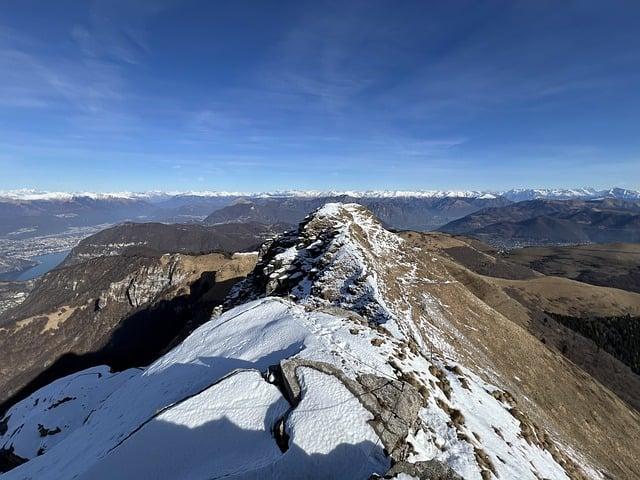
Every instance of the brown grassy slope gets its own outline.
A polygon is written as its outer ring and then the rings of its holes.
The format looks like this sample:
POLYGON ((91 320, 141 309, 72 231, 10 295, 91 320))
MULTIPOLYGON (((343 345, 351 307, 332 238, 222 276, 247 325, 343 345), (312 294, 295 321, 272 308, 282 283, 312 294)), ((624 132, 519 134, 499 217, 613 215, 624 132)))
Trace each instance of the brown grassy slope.
MULTIPOLYGON (((614 392, 630 405, 640 411, 640 377, 621 361, 600 348, 591 340, 567 328, 549 316, 546 312, 577 317, 606 317, 624 315, 638 316, 640 312, 640 295, 615 289, 592 286, 563 278, 541 276, 537 273, 530 280, 513 280, 480 275, 488 270, 476 260, 478 250, 491 262, 502 264, 501 273, 509 272, 506 261, 498 256, 488 247, 480 242, 462 237, 452 238, 442 234, 429 234, 427 240, 433 249, 441 247, 448 256, 453 251, 456 262, 449 266, 451 272, 477 296, 512 320, 517 322, 551 348, 560 352, 614 392)), ((519 278, 521 265, 514 270, 519 278)))
POLYGON ((535 279, 523 280, 493 279, 495 283, 503 288, 512 290, 514 295, 520 296, 520 302, 532 311, 542 309, 556 313, 577 316, 609 316, 629 314, 635 316, 640 315, 640 294, 624 291, 619 289, 595 286, 564 278, 554 277, 540 277, 535 279))
MULTIPOLYGON (((479 374, 500 385, 520 399, 520 403, 526 405, 527 413, 539 423, 549 429, 557 440, 586 456, 589 462, 614 478, 631 479, 640 477, 640 449, 633 439, 640 438, 640 417, 636 411, 586 371, 540 340, 531 325, 532 314, 489 277, 478 275, 446 256, 445 247, 460 246, 459 240, 437 234, 420 234, 408 232, 401 235, 407 240, 407 255, 415 263, 417 276, 431 280, 420 285, 419 291, 431 293, 440 300, 441 317, 425 309, 419 297, 405 299, 414 306, 412 314, 416 317, 429 318, 441 332, 447 332, 447 342, 455 346, 456 353, 466 356, 465 362, 479 374), (453 278, 458 281, 446 283, 437 279, 448 280, 453 278)), ((626 382, 626 377, 622 376, 619 381, 626 382)), ((431 333, 425 328, 425 337, 431 333)))
POLYGON ((640 243, 612 243, 610 244, 597 244, 557 247, 531 247, 513 250, 505 253, 502 257, 509 262, 533 269, 547 275, 564 277, 595 285, 617 288, 640 293, 640 243))

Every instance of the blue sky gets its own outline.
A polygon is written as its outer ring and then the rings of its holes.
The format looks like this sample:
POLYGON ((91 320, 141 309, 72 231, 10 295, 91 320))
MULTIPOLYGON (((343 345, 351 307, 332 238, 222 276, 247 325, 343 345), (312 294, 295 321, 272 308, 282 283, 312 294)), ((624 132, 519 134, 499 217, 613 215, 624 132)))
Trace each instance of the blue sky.
POLYGON ((114 1, 20 1, 0 3, 0 189, 31 188, 54 190, 265 190, 303 188, 412 189, 453 188, 494 189, 530 186, 640 186, 640 3, 633 1, 520 1, 322 2, 114 1))

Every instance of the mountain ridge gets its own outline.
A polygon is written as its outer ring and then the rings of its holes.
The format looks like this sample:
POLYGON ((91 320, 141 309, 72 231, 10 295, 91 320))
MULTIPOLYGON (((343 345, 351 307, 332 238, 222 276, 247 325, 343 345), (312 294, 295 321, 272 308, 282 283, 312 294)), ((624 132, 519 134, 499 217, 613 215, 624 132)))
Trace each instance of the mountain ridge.
POLYGON ((640 190, 628 189, 616 187, 601 189, 589 187, 580 188, 519 188, 503 190, 320 190, 281 190, 257 192, 223 191, 164 191, 120 192, 60 192, 29 189, 0 191, 0 200, 30 201, 41 200, 67 200, 84 197, 96 199, 143 199, 158 201, 173 197, 193 196, 198 197, 250 197, 254 198, 275 197, 323 197, 348 196, 358 198, 382 198, 407 197, 440 198, 454 197, 463 198, 494 198, 498 196, 503 196, 513 201, 531 200, 537 198, 561 199, 584 198, 607 198, 640 199, 640 190))
POLYGON ((611 199, 589 200, 559 200, 537 199, 519 202, 504 206, 481 209, 438 228, 438 230, 453 234, 472 236, 492 245, 507 248, 534 245, 552 245, 621 242, 637 242, 640 238, 640 202, 632 200, 611 199))
POLYGON ((465 479, 518 478, 535 479, 635 478, 640 472, 640 463, 630 439, 640 435, 639 415, 591 377, 469 290, 451 271, 449 261, 412 237, 388 231, 368 210, 357 204, 328 204, 307 217, 296 230, 266 242, 252 274, 235 286, 221 311, 161 358, 113 388, 102 382, 86 422, 86 404, 71 399, 51 410, 49 406, 72 395, 82 372, 37 392, 14 407, 4 421, 12 454, 30 460, 6 474, 6 479, 41 478, 157 478, 160 471, 187 478, 196 470, 200 477, 259 478, 287 478, 293 474, 315 478, 406 478, 399 470, 408 462, 412 468, 438 467, 465 479), (26 406, 46 398, 48 402, 25 417, 26 406), (63 408, 68 421, 62 422, 56 408, 63 408), (55 433, 41 436, 37 424, 55 433))

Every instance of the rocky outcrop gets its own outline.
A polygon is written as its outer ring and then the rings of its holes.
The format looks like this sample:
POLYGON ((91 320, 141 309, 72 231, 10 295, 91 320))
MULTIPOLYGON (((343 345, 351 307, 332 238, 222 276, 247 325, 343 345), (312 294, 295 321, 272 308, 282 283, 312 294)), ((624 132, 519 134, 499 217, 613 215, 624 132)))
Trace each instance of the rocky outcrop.
POLYGON ((8 448, 0 448, 0 473, 6 472, 26 462, 27 460, 15 454, 13 446, 8 448))
POLYGON ((463 480, 463 478, 459 475, 450 467, 445 463, 435 460, 419 461, 414 463, 404 462, 398 462, 387 472, 383 478, 388 479, 397 479, 409 477, 420 480, 463 480))
POLYGON ((414 433, 419 421, 418 414, 422 404, 422 398, 415 387, 406 382, 389 377, 385 378, 371 374, 365 374, 359 375, 354 379, 349 378, 342 370, 329 363, 294 358, 285 360, 280 363, 283 385, 288 397, 293 405, 297 405, 301 397, 301 390, 297 375, 297 369, 301 367, 312 368, 326 374, 331 375, 341 381, 349 390, 374 417, 370 422, 392 459, 397 460, 404 460, 407 455, 407 445, 405 441, 408 435, 414 433))

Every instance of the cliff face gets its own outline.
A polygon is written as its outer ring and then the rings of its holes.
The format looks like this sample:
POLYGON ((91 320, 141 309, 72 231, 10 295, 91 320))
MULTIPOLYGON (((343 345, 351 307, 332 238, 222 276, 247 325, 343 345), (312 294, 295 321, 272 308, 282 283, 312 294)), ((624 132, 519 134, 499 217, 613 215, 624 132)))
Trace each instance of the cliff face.
MULTIPOLYGON (((264 244, 259 263, 246 279, 236 284, 221 310, 146 369, 103 376, 92 384, 93 398, 78 403, 81 372, 43 388, 13 407, 2 420, 5 426, 0 445, 13 461, 29 461, 8 473, 6 478, 254 478, 403 478, 528 479, 637 478, 640 473, 637 447, 630 439, 640 437, 638 414, 578 367, 544 345, 522 325, 483 300, 452 273, 453 261, 418 237, 400 236, 386 229, 361 205, 328 204, 303 221, 298 230, 264 244)), ((162 278, 177 278, 185 268, 169 267, 162 278)), ((141 284, 139 299, 145 299, 153 282, 141 284)), ((132 291, 121 281, 115 291, 132 291)))
POLYGON ((184 331, 200 309, 210 312, 232 284, 250 271, 255 263, 255 254, 226 255, 216 253, 196 256, 173 254, 154 256, 117 256, 99 257, 51 271, 38 281, 25 301, 7 313, 1 328, 0 345, 4 357, 0 370, 0 401, 5 401, 35 380, 38 386, 76 368, 104 362, 121 368, 148 363, 177 335, 184 331), (206 291, 208 298, 201 298, 206 291))

